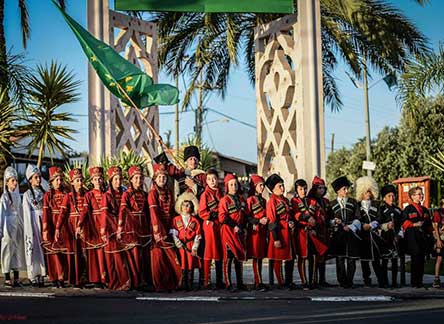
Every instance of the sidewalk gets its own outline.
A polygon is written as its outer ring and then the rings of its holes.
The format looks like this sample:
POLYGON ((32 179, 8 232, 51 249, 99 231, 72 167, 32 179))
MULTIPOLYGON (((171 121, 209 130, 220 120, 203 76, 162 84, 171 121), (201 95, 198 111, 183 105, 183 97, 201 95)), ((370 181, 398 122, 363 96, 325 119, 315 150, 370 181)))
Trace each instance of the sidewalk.
MULTIPOLYGON (((337 286, 334 260, 330 260, 327 266, 327 280, 333 287, 316 289, 307 291, 300 289, 290 291, 274 288, 266 292, 261 292, 253 290, 247 291, 230 292, 225 290, 200 290, 189 292, 180 291, 169 293, 161 293, 134 291, 112 291, 105 289, 75 289, 71 288, 55 289, 49 287, 49 282, 45 288, 33 288, 26 284, 27 280, 23 280, 26 285, 22 288, 5 288, 2 282, 0 286, 0 296, 35 297, 81 297, 104 298, 133 298, 149 300, 196 301, 245 300, 267 300, 271 299, 294 300, 316 300, 320 297, 327 298, 350 298, 363 297, 371 299, 375 297, 390 299, 407 299, 444 298, 444 287, 439 289, 431 288, 434 276, 424 275, 424 284, 429 288, 423 289, 405 287, 394 289, 385 289, 377 288, 376 279, 372 273, 373 287, 366 289, 363 285, 360 262, 357 262, 357 269, 355 277, 355 289, 344 289, 337 286)), ((251 262, 247 262, 244 267, 244 281, 251 288, 253 277, 251 262)), ((264 282, 268 284, 268 263, 264 262, 263 273, 264 282)), ((295 284, 300 286, 300 278, 295 268, 294 277, 295 284)), ((411 277, 407 272, 406 277, 407 285, 411 277)), ((197 270, 195 276, 195 284, 197 277, 197 270)), ((235 278, 233 268, 233 279, 235 278)), ((212 277, 216 277, 213 272, 212 277)))

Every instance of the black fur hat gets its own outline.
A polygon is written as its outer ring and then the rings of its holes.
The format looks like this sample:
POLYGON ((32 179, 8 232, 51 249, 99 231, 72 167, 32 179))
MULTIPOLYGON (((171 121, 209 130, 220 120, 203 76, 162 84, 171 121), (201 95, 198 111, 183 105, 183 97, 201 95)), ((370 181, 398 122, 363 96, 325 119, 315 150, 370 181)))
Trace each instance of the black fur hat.
POLYGON ((342 176, 334 180, 331 184, 335 192, 339 191, 342 187, 349 187, 351 186, 351 182, 348 180, 346 176, 342 176))
POLYGON ((194 146, 189 146, 184 149, 184 161, 185 161, 189 158, 193 156, 197 158, 200 162, 200 155, 198 147, 194 146))
POLYGON ((271 191, 273 191, 274 187, 279 183, 284 183, 284 180, 277 174, 272 174, 266 179, 265 184, 267 188, 271 191))

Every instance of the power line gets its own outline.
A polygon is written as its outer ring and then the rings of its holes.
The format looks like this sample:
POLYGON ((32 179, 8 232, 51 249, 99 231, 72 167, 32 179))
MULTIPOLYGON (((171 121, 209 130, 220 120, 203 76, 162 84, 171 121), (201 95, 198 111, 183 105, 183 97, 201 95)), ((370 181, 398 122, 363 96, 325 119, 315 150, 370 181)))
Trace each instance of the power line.
POLYGON ((216 110, 208 107, 204 108, 206 109, 229 119, 237 122, 251 128, 256 129, 256 126, 252 124, 246 122, 231 116, 227 115, 216 110))

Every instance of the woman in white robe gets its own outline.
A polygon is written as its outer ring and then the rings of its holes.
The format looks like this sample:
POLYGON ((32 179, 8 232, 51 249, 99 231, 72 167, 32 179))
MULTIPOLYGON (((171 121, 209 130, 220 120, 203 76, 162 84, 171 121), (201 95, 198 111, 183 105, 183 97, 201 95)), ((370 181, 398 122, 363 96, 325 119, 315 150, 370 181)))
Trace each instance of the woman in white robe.
POLYGON ((11 167, 7 167, 4 173, 4 191, 0 199, 0 230, 1 250, 0 255, 1 267, 5 277, 5 286, 10 287, 14 286, 17 287, 21 285, 19 279, 19 271, 25 269, 24 237, 23 230, 23 218, 21 200, 18 185, 18 178, 16 170, 11 167), (10 274, 12 270, 14 273, 14 281, 11 281, 10 274))
POLYGON ((33 165, 28 165, 26 172, 26 177, 29 185, 29 189, 25 193, 23 197, 24 238, 25 240, 25 250, 27 273, 28 277, 31 282, 33 287, 44 287, 44 276, 46 275, 46 271, 44 255, 44 251, 42 245, 42 222, 44 190, 41 184, 41 174, 39 168, 33 165))

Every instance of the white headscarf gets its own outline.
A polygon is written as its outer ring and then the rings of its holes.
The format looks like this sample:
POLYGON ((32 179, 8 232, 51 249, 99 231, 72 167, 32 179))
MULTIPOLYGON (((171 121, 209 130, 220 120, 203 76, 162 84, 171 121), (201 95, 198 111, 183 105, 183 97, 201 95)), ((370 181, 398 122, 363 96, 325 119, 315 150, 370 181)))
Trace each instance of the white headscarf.
MULTIPOLYGON (((30 164, 27 166, 26 173, 26 179, 29 181, 31 177, 35 174, 37 174, 41 175, 41 173, 40 169, 36 166, 32 164, 30 164)), ((47 191, 49 190, 49 185, 47 181, 42 177, 41 180, 41 185, 44 190, 47 191)))
MULTIPOLYGON (((7 180, 13 177, 17 179, 18 181, 18 176, 17 172, 13 167, 9 166, 5 169, 4 174, 4 191, 6 191, 7 184, 7 180)), ((16 188, 14 191, 14 193, 19 193, 19 185, 17 184, 16 188)))

